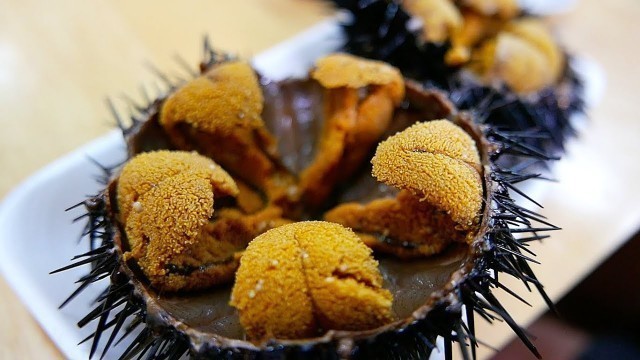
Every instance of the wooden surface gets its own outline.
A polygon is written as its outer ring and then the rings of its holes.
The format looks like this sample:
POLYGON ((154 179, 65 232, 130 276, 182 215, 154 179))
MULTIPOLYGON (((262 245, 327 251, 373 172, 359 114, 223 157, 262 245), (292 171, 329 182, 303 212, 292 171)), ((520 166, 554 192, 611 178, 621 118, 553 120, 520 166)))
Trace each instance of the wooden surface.
MULTIPOLYGON (((246 56, 258 53, 328 16, 331 12, 317 1, 305 0, 181 1, 74 1, 0 0, 0 148, 0 198, 40 167, 111 129, 112 125, 104 101, 104 97, 138 93, 140 84, 150 82, 153 77, 145 64, 150 62, 162 69, 176 69, 173 57, 176 53, 190 61, 199 60, 201 36, 208 33, 217 47, 246 56)), ((559 183, 546 186, 537 199, 545 205, 544 214, 565 229, 543 243, 534 245, 542 264, 535 269, 553 299, 558 299, 629 237, 640 226, 640 162, 636 159, 640 150, 640 124, 637 113, 640 98, 636 89, 640 76, 636 63, 640 54, 633 43, 639 34, 640 3, 636 0, 612 0, 605 4, 596 0, 580 1, 577 8, 557 21, 559 35, 572 51, 588 55, 603 67, 607 77, 607 90, 600 104, 590 111, 591 120, 587 123, 580 138, 569 146, 570 167, 559 163, 556 170, 559 183)), ((0 359, 38 359, 62 357, 6 284, 0 277, 0 359)), ((538 296, 527 296, 534 306, 529 308, 503 296, 508 308, 524 326, 545 310, 538 296)), ((505 325, 491 326, 479 322, 479 338, 500 348, 512 334, 505 325)), ((482 357, 490 356, 491 350, 481 348, 482 357)))

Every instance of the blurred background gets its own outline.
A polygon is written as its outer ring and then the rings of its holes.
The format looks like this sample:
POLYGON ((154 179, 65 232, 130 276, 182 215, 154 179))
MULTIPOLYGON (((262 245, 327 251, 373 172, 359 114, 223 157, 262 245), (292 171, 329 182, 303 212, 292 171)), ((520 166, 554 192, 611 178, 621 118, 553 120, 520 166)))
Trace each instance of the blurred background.
MULTIPOLYGON (((177 69, 175 54, 195 65, 200 58, 202 37, 207 33, 215 47, 249 58, 335 14, 325 1, 300 0, 188 1, 90 1, 0 0, 0 200, 36 170, 111 130, 114 126, 104 101, 107 96, 117 98, 124 94, 138 96, 141 85, 155 81, 149 63, 160 69, 177 69)), ((640 54, 635 42, 640 36, 640 2, 636 0, 584 0, 551 19, 559 39, 569 51, 591 59, 605 73, 606 89, 599 101, 588 109, 589 120, 582 125, 580 137, 570 143, 566 159, 559 162, 556 171, 558 182, 541 191, 537 199, 546 206, 542 213, 564 229, 534 248, 542 264, 534 269, 557 305, 560 316, 549 314, 536 293, 526 296, 531 308, 506 297, 502 300, 520 323, 528 327, 545 359, 639 359, 640 281, 640 236, 634 235, 640 228, 640 161, 636 158, 640 150, 640 121, 638 115, 640 72, 637 65, 640 54), (605 357, 593 357, 601 351, 605 357)), ((6 283, 0 276, 0 359, 64 358, 6 283)), ((483 325, 478 329, 478 337, 503 351, 497 353, 483 346, 481 358, 524 359, 531 357, 517 342, 511 343, 512 334, 505 324, 483 325)))

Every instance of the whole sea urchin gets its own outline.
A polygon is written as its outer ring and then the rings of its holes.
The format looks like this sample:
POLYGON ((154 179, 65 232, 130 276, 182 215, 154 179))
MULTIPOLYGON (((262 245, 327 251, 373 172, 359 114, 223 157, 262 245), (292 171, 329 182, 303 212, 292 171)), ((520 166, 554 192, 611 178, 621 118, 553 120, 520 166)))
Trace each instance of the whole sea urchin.
MULTIPOLYGON (((97 300, 96 308, 79 322, 80 327, 96 321, 90 357, 94 355, 104 335, 111 329, 103 355, 111 348, 119 334, 133 338, 121 358, 140 357, 175 360, 187 352, 194 358, 244 359, 281 358, 355 359, 384 358, 422 359, 428 357, 438 336, 444 337, 446 355, 451 357, 451 342, 459 342, 464 354, 475 354, 474 313, 487 320, 504 319, 537 355, 535 347, 491 292, 495 288, 505 288, 498 280, 499 273, 507 273, 544 292, 528 264, 527 242, 546 237, 542 232, 557 229, 537 214, 516 204, 508 193, 517 183, 537 177, 501 168, 497 161, 503 156, 514 155, 538 158, 544 156, 515 140, 514 135, 472 122, 472 114, 459 111, 440 93, 394 76, 380 84, 366 80, 364 84, 340 86, 336 90, 315 79, 271 82, 263 78, 259 83, 263 100, 255 96, 264 108, 258 112, 265 125, 240 127, 243 132, 216 132, 221 128, 193 127, 189 116, 175 118, 186 125, 162 125, 170 101, 194 84, 172 84, 168 93, 132 114, 133 124, 127 127, 116 113, 126 138, 132 159, 124 169, 105 169, 106 190, 80 204, 87 208, 90 251, 76 257, 78 261, 57 271, 92 263, 92 269, 65 303, 99 279, 109 278, 111 284, 97 300), (393 296, 392 316, 379 316, 383 321, 356 328, 343 328, 323 318, 315 318, 323 325, 292 339, 271 336, 245 340, 245 328, 256 318, 242 319, 248 305, 235 296, 231 302, 241 308, 241 316, 230 304, 231 286, 222 284, 196 293, 174 288, 163 290, 164 281, 154 282, 154 276, 198 277, 220 264, 214 259, 199 256, 171 257, 145 265, 145 253, 135 257, 137 215, 161 207, 160 215, 170 210, 169 202, 156 201, 152 191, 125 191, 121 189, 126 167, 144 157, 157 156, 169 166, 157 171, 162 179, 151 180, 163 200, 162 186, 182 189, 176 181, 189 184, 184 195, 202 199, 213 198, 203 230, 228 218, 241 219, 277 209, 287 221, 318 219, 349 203, 364 202, 364 206, 389 199, 396 204, 409 203, 426 216, 423 228, 435 237, 461 232, 429 258, 415 255, 423 240, 364 226, 358 230, 358 238, 372 236, 387 250, 377 254, 385 289, 393 296), (471 189, 468 205, 461 208, 437 195, 444 191, 438 182, 425 184, 398 180, 378 168, 402 160, 397 150, 408 151, 415 170, 434 167, 458 177, 458 166, 466 173, 454 193, 471 189), (223 133, 224 141, 239 141, 264 150, 265 131, 277 135, 277 150, 264 157, 254 156, 270 166, 264 177, 257 179, 207 145, 206 137, 223 133), (360 159, 348 177, 341 173, 331 177, 338 180, 317 202, 301 180, 305 170, 326 160, 325 171, 336 171, 353 159, 360 159), (174 161, 156 154, 189 146, 210 157, 227 170, 236 188, 201 155, 177 153, 198 158, 193 161, 174 161), (391 187, 374 181, 368 163, 377 142, 389 138, 378 146, 378 160, 373 163, 373 173, 391 187), (445 144, 423 143, 434 131, 450 138, 445 144), (388 92, 389 83, 402 88, 402 102, 393 99, 397 91, 388 92), (337 90, 358 95, 353 103, 333 93, 337 90), (327 139, 341 139, 337 157, 335 147, 320 145, 327 139), (361 136, 370 124, 385 124, 368 137, 361 136), (377 119, 374 111, 391 107, 387 119, 377 119), (412 145, 412 136, 420 136, 420 146, 412 145), (379 103, 362 110, 370 98, 379 103), (313 142, 313 149, 292 150, 313 142), (340 132, 332 128, 332 120, 341 124, 340 132), (428 282, 434 283, 434 289, 416 285, 428 282), (293 124, 282 126, 282 118, 289 118, 293 124), (411 262, 397 254, 411 254, 411 262)), ((198 230, 196 235, 181 240, 170 236, 171 231, 143 232, 140 239, 148 247, 168 235, 169 244, 180 243, 183 249, 201 248, 197 244, 209 244, 211 232, 198 230)), ((341 262, 318 273, 350 281, 363 281, 366 289, 380 288, 374 277, 348 272, 361 262, 341 262)), ((206 44, 201 79, 234 62, 216 53, 206 44)), ((257 299, 256 291, 267 291, 267 283, 250 279, 241 294, 257 299)), ((314 258, 316 253, 299 244, 285 247, 314 258)), ((279 224, 272 223, 259 229, 260 234, 279 224)), ((205 99, 217 110, 215 96, 205 99)), ((243 124, 243 117, 231 117, 229 121, 243 124)), ((231 78, 215 77, 215 81, 235 81, 231 78)), ((365 67, 388 65, 365 62, 365 67)), ((333 236, 341 231, 323 228, 333 236)), ((250 256, 258 256, 249 244, 250 256)), ((354 57, 345 61, 363 61, 354 57)))

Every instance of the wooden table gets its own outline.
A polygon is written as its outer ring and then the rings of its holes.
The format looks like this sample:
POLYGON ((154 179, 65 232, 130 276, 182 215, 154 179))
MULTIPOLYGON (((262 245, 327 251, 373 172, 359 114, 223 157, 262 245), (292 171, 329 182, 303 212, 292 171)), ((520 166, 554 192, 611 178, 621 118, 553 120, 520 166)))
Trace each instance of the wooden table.
MULTIPOLYGON (((140 84, 150 82, 153 76, 145 64, 150 62, 162 69, 176 68, 173 56, 177 54, 190 61, 199 60, 201 36, 208 33, 216 47, 248 56, 258 53, 330 15, 330 9, 317 1, 306 0, 200 1, 164 2, 142 1, 74 1, 0 0, 0 120, 3 130, 0 134, 0 198, 40 167, 111 129, 112 124, 104 103, 105 96, 136 93, 140 84)), ((564 229, 535 248, 543 265, 535 269, 552 298, 557 300, 625 241, 640 226, 640 162, 636 158, 640 150, 640 122, 636 116, 640 98, 635 87, 640 81, 637 60, 640 54, 633 43, 639 34, 640 2, 633 0, 612 0, 605 5, 597 0, 580 1, 573 12, 558 19, 559 35, 571 50, 591 57, 604 68, 607 78, 607 90, 601 102, 590 111, 591 120, 586 125, 580 138, 569 146, 570 167, 559 163, 556 170, 560 183, 545 187, 538 200, 546 206, 543 213, 564 229)), ((0 277, 0 358, 62 358, 60 354, 0 277)), ((506 305, 524 326, 546 309, 536 295, 526 297, 534 305, 530 308, 504 297, 506 305)), ((500 348, 512 334, 505 325, 489 326, 480 322, 479 337, 500 348)), ((491 350, 481 349, 482 357, 490 356, 491 350)))

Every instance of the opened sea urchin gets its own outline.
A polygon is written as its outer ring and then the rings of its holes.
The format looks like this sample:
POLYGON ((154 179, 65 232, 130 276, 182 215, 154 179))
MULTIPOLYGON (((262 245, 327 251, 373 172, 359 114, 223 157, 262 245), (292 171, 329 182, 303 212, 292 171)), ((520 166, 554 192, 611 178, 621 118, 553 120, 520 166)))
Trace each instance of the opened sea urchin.
POLYGON ((452 340, 460 343, 464 352, 475 352, 474 312, 487 320, 503 318, 535 353, 535 347, 492 294, 500 273, 508 273, 542 290, 522 253, 528 241, 545 237, 539 233, 556 229, 531 211, 516 205, 507 192, 516 183, 535 176, 499 168, 496 162, 504 154, 538 156, 506 134, 474 122, 471 114, 457 111, 441 92, 428 90, 401 77, 398 71, 386 64, 344 55, 331 55, 319 61, 310 78, 275 82, 260 77, 246 64, 215 53, 207 45, 200 78, 172 86, 169 92, 133 115, 133 125, 123 127, 131 158, 123 167, 107 170, 108 186, 84 203, 89 217, 88 231, 92 249, 61 270, 92 262, 92 271, 81 279, 78 291, 107 276, 111 285, 97 300, 96 308, 78 323, 81 327, 95 321, 91 358, 102 340, 108 352, 119 333, 133 338, 121 357, 143 356, 169 360, 187 354, 195 358, 316 358, 320 359, 427 358, 438 336, 444 337, 448 354, 452 340), (341 68, 355 70, 342 75, 341 68), (515 238, 514 233, 531 235, 515 238))

